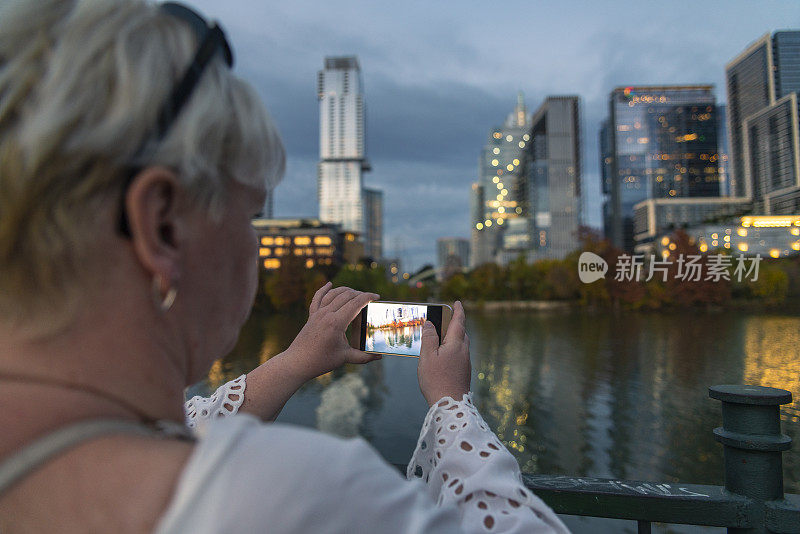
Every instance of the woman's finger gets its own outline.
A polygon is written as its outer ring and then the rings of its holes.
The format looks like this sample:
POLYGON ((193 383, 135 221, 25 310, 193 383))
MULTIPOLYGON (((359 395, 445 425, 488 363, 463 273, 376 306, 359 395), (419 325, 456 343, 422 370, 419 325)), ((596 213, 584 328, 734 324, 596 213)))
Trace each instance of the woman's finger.
POLYGON ((347 290, 337 295, 331 302, 328 306, 331 312, 336 312, 340 309, 347 303, 358 296, 364 294, 360 292, 353 289, 347 288, 347 290))
POLYGON ((322 299, 320 303, 320 307, 325 307, 329 305, 336 297, 344 292, 349 291, 353 291, 349 288, 344 286, 339 286, 341 287, 334 288, 327 292, 327 293, 322 299))
POLYGON ((453 343, 462 341, 465 334, 465 315, 462 304, 459 300, 454 303, 454 309, 453 316, 448 327, 448 329, 445 335, 444 343, 453 343))
POLYGON ((378 354, 372 354, 361 351, 353 349, 348 352, 347 361, 350 363, 364 364, 369 362, 378 360, 382 359, 382 356, 378 354))
POLYGON ((379 294, 371 293, 361 293, 354 299, 344 304, 341 308, 342 316, 346 319, 348 324, 353 321, 362 309, 370 302, 380 298, 379 294))
POLYGON ((423 325, 423 329, 421 338, 420 357, 420 361, 423 361, 436 352, 439 348, 439 337, 434 326, 430 321, 426 321, 423 325))
POLYGON ((309 308, 310 313, 315 313, 319 308, 322 300, 325 295, 329 291, 333 284, 329 281, 315 292, 310 305, 309 308))

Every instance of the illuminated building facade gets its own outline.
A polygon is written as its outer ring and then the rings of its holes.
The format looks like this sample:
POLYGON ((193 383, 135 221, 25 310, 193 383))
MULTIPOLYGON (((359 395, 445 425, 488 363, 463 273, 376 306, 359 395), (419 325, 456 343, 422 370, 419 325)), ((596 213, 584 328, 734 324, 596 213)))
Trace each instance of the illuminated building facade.
POLYGON ((580 102, 578 96, 549 96, 533 115, 529 133, 530 141, 524 148, 523 159, 523 170, 517 193, 520 217, 509 221, 509 229, 504 242, 504 249, 508 251, 525 251, 529 259, 562 259, 579 247, 578 232, 582 217, 581 177, 582 173, 581 148, 580 102))
POLYGON ((381 209, 382 201, 376 201, 376 191, 364 189, 363 174, 371 169, 365 154, 365 108, 360 67, 356 56, 326 57, 325 68, 318 73, 318 98, 320 105, 320 161, 318 165, 318 193, 320 220, 338 224, 344 229, 364 236, 365 255, 376 258, 380 256, 382 237, 382 215, 376 216, 376 211, 381 209))
POLYGON ((259 239, 259 262, 262 269, 269 270, 278 269, 287 256, 295 256, 301 259, 306 268, 340 265, 344 263, 355 264, 363 255, 363 245, 359 242, 357 233, 342 230, 338 225, 323 223, 316 219, 254 219, 253 224, 259 239))
MULTIPOLYGON (((785 216, 743 216, 724 223, 697 225, 684 229, 692 243, 696 244, 702 253, 711 253, 721 251, 738 255, 769 257, 775 258, 800 255, 800 216, 787 215, 785 216)), ((670 235, 664 234, 656 240, 658 253, 665 256, 671 245, 670 235)))
POLYGON ((449 275, 459 272, 469 265, 470 243, 468 239, 451 237, 453 238, 441 238, 437 239, 437 278, 441 280, 449 275))
MULTIPOLYGON (((693 85, 689 86, 662 86, 618 87, 611 92, 609 102, 609 117, 603 124, 600 134, 601 170, 605 197, 603 211, 606 236, 617 246, 626 250, 633 250, 635 242, 634 218, 636 205, 649 199, 718 198, 720 194, 719 179, 719 157, 717 127, 717 108, 712 85, 693 85)), ((710 206, 723 206, 712 201, 710 206)))
POLYGON ((726 220, 750 211, 750 205, 749 199, 721 197, 716 198, 664 198, 648 199, 635 205, 634 210, 634 227, 636 244, 633 250, 638 253, 648 253, 652 252, 656 238, 665 231, 699 224, 712 219, 726 220))
POLYGON ((726 80, 728 99, 728 128, 731 144, 731 187, 735 195, 750 198, 756 211, 772 214, 789 214, 800 213, 800 134, 798 130, 798 93, 800 89, 800 30, 767 33, 726 65, 726 80))
POLYGON ((523 94, 519 92, 515 109, 507 118, 503 126, 491 130, 479 160, 479 180, 477 186, 473 185, 473 212, 472 216, 473 266, 495 261, 503 262, 502 250, 504 227, 509 221, 520 216, 522 211, 518 197, 520 193, 521 161, 525 147, 530 140, 530 117, 525 106, 523 94))

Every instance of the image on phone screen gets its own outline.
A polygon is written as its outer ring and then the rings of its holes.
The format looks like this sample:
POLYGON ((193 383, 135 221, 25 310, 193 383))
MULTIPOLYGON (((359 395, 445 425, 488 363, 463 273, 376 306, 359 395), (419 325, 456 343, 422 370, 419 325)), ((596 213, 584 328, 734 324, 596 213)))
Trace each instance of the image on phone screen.
POLYGON ((396 303, 378 303, 374 302, 369 304, 366 311, 365 350, 371 352, 416 356, 420 355, 423 325, 427 318, 428 306, 396 303))

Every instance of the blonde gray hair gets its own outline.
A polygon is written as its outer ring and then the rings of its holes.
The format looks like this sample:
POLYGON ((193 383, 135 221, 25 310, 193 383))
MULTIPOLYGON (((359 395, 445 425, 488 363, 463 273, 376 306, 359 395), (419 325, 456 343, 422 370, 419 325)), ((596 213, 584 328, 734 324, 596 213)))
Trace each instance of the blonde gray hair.
POLYGON ((286 166, 283 145, 257 94, 247 83, 233 75, 219 56, 212 61, 165 139, 153 151, 145 152, 147 161, 135 161, 139 148, 153 134, 159 109, 191 61, 197 46, 196 37, 186 23, 161 11, 158 6, 141 0, 5 0, 0 6, 0 318, 20 319, 47 306, 66 303, 79 280, 99 210, 119 200, 128 169, 143 164, 159 164, 176 168, 185 187, 213 214, 224 198, 228 179, 270 190, 278 183, 286 166))

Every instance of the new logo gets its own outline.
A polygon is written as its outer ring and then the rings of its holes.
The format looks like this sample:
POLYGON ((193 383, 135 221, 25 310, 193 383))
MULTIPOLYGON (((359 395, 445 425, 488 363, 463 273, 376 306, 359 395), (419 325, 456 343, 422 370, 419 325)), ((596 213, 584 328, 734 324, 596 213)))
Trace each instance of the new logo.
POLYGON ((608 264, 603 258, 596 254, 588 251, 582 253, 579 258, 578 265, 578 272, 581 282, 589 284, 604 277, 608 270, 608 264))

